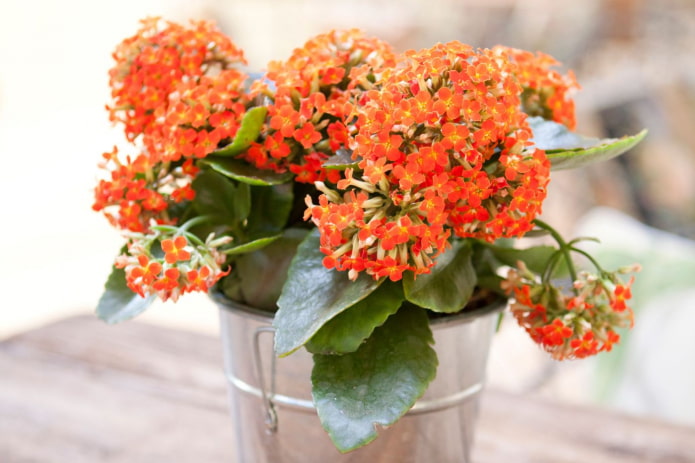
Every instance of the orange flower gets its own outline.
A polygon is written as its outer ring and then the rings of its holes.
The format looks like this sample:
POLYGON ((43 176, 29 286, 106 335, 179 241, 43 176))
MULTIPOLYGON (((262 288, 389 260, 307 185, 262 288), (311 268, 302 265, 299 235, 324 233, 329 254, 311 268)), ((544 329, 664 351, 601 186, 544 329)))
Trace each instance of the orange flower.
POLYGON ((207 292, 211 286, 211 276, 210 267, 204 266, 199 269, 195 269, 191 270, 187 273, 187 278, 188 284, 186 287, 186 291, 189 292, 196 291, 207 292))
POLYGON ((165 270, 163 276, 152 283, 152 287, 154 291, 165 293, 165 294, 170 293, 179 286, 179 281, 180 271, 176 268, 170 268, 165 270))
POLYGON ((611 330, 607 330, 606 337, 602 346, 601 347, 601 351, 611 352, 613 346, 619 342, 620 338, 618 334, 611 330))
POLYGON ((632 297, 631 286, 634 281, 634 277, 625 285, 621 284, 617 285, 613 291, 613 296, 611 299, 611 307, 616 311, 621 312, 627 309, 626 301, 632 297))
POLYGON ((174 239, 168 239, 162 240, 161 245, 162 250, 165 252, 165 261, 170 264, 174 264, 178 261, 188 261, 191 257, 191 253, 184 249, 188 245, 187 239, 183 236, 178 236, 174 239))
POLYGON ((585 357, 597 354, 599 350, 598 347, 598 342, 594 338, 594 334, 592 331, 588 331, 579 339, 573 339, 570 343, 571 348, 574 350, 573 354, 575 358, 585 358, 585 357))
POLYGON ((551 346, 557 346, 562 345, 565 341, 573 336, 573 330, 567 326, 559 319, 555 319, 552 323, 541 328, 540 331, 543 337, 541 341, 544 345, 551 346))
POLYGON ((293 109, 292 105, 287 104, 278 107, 275 114, 270 119, 270 127, 275 130, 281 133, 283 137, 288 138, 292 137, 295 131, 296 126, 300 123, 300 116, 298 112, 293 109))
POLYGON ((293 135, 294 139, 298 141, 306 150, 311 147, 320 140, 321 140, 322 136, 315 128, 312 123, 306 123, 295 131, 293 135))

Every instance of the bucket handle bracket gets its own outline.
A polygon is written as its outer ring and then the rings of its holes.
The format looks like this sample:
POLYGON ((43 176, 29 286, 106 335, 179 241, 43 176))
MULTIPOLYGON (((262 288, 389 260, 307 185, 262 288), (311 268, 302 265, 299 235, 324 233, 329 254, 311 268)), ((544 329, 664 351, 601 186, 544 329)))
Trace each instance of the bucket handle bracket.
POLYGON ((271 354, 270 377, 270 382, 269 387, 266 383, 262 359, 260 344, 261 335, 268 332, 274 336, 275 330, 273 327, 266 326, 257 328, 254 333, 254 362, 260 388, 263 407, 263 411, 265 415, 265 423, 267 432, 271 433, 276 433, 278 428, 278 420, 277 413, 273 400, 275 393, 275 375, 276 369, 275 360, 275 356, 271 354))

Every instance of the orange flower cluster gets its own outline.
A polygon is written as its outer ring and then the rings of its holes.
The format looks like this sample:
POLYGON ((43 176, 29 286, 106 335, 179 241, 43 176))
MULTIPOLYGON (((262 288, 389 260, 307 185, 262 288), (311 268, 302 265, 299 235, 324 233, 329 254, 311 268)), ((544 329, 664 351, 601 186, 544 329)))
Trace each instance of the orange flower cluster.
POLYGON ((321 230, 321 244, 326 266, 349 271, 352 279, 363 270, 377 278, 388 276, 393 280, 400 279, 404 270, 411 270, 416 274, 428 272, 434 257, 445 250, 451 234, 493 241, 498 238, 522 236, 533 227, 532 222, 541 209, 549 179, 550 164, 543 151, 533 148, 529 140, 532 134, 521 107, 522 88, 516 76, 517 66, 492 50, 477 50, 456 41, 406 55, 397 68, 385 73, 372 89, 365 92, 355 107, 357 133, 351 146, 360 171, 349 170, 337 186, 343 193, 321 186, 325 195, 316 206, 309 200, 307 214, 321 230))
POLYGON ((253 88, 253 95, 269 97, 272 102, 268 107, 268 121, 262 131, 262 139, 251 146, 244 156, 250 162, 261 169, 272 169, 278 172, 293 171, 296 182, 309 183, 328 180, 334 183, 341 177, 338 171, 328 171, 322 167, 322 162, 348 143, 349 129, 344 122, 354 107, 349 104, 362 89, 371 85, 369 78, 382 67, 394 65, 394 56, 389 45, 382 41, 365 36, 360 30, 334 31, 316 36, 295 51, 286 62, 270 62, 265 81, 258 81, 253 88))
POLYGON ((574 292, 569 295, 550 285, 539 283, 523 264, 519 262, 518 269, 511 269, 503 286, 514 299, 511 310, 520 325, 526 330, 533 340, 545 349, 556 360, 587 357, 602 351, 610 351, 613 345, 619 342, 620 336, 616 333, 617 328, 632 327, 633 321, 633 311, 626 303, 631 297, 631 287, 634 277, 626 284, 619 279, 617 273, 628 273, 638 271, 638 267, 625 268, 613 273, 603 273, 599 276, 583 272, 573 284, 574 292))
POLYGON ((177 203, 194 198, 194 193, 190 185, 190 179, 194 177, 198 170, 190 160, 173 168, 163 169, 154 162, 149 155, 142 153, 132 160, 128 155, 123 160, 119 155, 118 147, 114 147, 114 151, 103 154, 104 161, 100 166, 110 174, 110 178, 100 180, 95 188, 95 201, 92 207, 95 211, 102 211, 112 225, 118 228, 135 232, 145 232, 153 222, 161 224, 174 222, 166 213, 172 203, 177 203))
MULTIPOLYGON (((156 294, 164 301, 169 299, 176 301, 180 295, 195 291, 207 292, 220 278, 228 274, 230 269, 223 271, 221 267, 225 261, 225 256, 216 249, 231 240, 227 237, 214 240, 210 237, 205 243, 191 244, 185 235, 140 235, 134 234, 128 248, 127 252, 116 259, 116 267, 125 269, 127 287, 142 297, 151 294, 156 294), (155 242, 159 242, 161 249, 164 253, 164 257, 155 257, 151 250, 155 242)), ((189 236, 193 240, 197 238, 189 236)))
POLYGON ((220 146, 230 143, 237 132, 249 101, 249 97, 243 90, 244 83, 249 76, 237 70, 229 69, 212 76, 202 76, 193 81, 183 82, 177 86, 169 98, 169 104, 160 106, 155 112, 161 122, 142 138, 147 152, 151 154, 157 162, 175 162, 183 158, 204 158, 220 146))
POLYGON ((206 22, 192 22, 190 29, 170 22, 160 31, 157 18, 143 21, 143 26, 137 34, 121 43, 114 54, 117 63, 110 73, 114 106, 111 110, 111 120, 123 122, 127 138, 132 142, 142 134, 143 151, 137 157, 119 158, 117 149, 104 155, 106 161, 102 166, 110 175, 109 179, 101 180, 95 189, 94 211, 103 211, 114 226, 134 232, 145 232, 152 223, 176 223, 168 211, 172 205, 193 199, 195 195, 190 183, 199 170, 192 164, 194 159, 203 158, 219 146, 231 142, 237 131, 250 98, 242 89, 248 75, 228 67, 244 62, 242 54, 229 39, 206 22))
POLYGON ((112 121, 123 123, 126 135, 131 141, 149 130, 155 122, 157 110, 166 107, 169 96, 180 83, 195 80, 204 75, 245 63, 242 51, 235 46, 231 40, 207 21, 192 21, 189 28, 168 21, 163 27, 160 18, 149 18, 141 21, 141 27, 135 35, 123 41, 112 54, 116 64, 110 71, 110 85, 112 89, 113 105, 108 107, 112 121))
POLYGON ((563 124, 572 130, 576 127, 575 109, 574 102, 571 97, 571 93, 580 88, 572 71, 563 74, 551 68, 557 67, 561 64, 549 55, 539 52, 535 54, 528 51, 500 46, 493 49, 496 54, 516 65, 515 73, 524 90, 521 95, 524 112, 531 116, 539 116, 563 124))

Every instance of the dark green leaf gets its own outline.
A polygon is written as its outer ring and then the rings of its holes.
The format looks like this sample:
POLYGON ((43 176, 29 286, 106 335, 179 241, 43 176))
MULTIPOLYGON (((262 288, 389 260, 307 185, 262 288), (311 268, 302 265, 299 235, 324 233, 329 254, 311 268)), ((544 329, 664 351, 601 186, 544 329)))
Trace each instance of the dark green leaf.
POLYGON ((619 139, 601 139, 583 136, 572 132, 564 125, 538 117, 532 117, 528 119, 533 132, 533 141, 538 148, 545 150, 552 164, 552 168, 556 170, 581 167, 591 163, 605 161, 624 153, 639 143, 646 135, 646 129, 633 136, 626 136, 619 139))
POLYGON ((271 170, 259 169, 242 160, 220 157, 211 155, 200 161, 201 164, 210 166, 214 170, 227 177, 232 178, 240 182, 247 183, 253 185, 275 185, 287 182, 292 179, 292 173, 277 173, 271 170))
POLYGON ((305 346, 312 353, 329 354, 354 352, 371 335, 375 328, 382 325, 388 317, 397 311, 404 299, 402 285, 386 280, 382 285, 365 298, 346 310, 342 312, 326 323, 311 339, 305 346))
POLYGON ((353 160, 351 152, 345 149, 340 149, 336 151, 336 154, 330 157, 322 163, 322 166, 327 169, 343 170, 347 168, 353 168, 357 167, 358 161, 353 160))
POLYGON ((363 273, 354 281, 349 280, 347 273, 326 269, 322 263, 324 257, 319 248, 319 239, 318 230, 313 230, 300 245, 288 271, 288 277, 278 301, 279 309, 273 323, 276 329, 275 348, 278 355, 287 355, 303 345, 329 320, 344 310, 366 297, 379 286, 379 282, 363 273))
POLYGON ((239 128, 232 143, 224 147, 211 153, 216 156, 235 156, 244 151, 257 139, 263 125, 267 112, 267 108, 262 106, 252 108, 248 110, 242 119, 240 128, 239 128))
POLYGON ((271 235, 278 233, 284 228, 287 223, 289 215, 293 205, 294 198, 291 184, 280 184, 282 185, 264 186, 251 186, 251 208, 245 229, 248 236, 253 238, 271 235))
POLYGON ((281 237, 261 249, 235 257, 231 274, 224 278, 221 283, 222 290, 227 297, 255 308, 274 312, 277 308, 277 301, 286 278, 289 265, 296 252, 298 246, 307 234, 307 230, 302 229, 288 228, 283 233, 281 237))
POLYGON ((224 176, 213 171, 203 171, 192 181, 192 186, 196 193, 193 205, 201 215, 207 215, 215 218, 216 223, 220 223, 232 226, 238 225, 246 219, 250 212, 251 202, 249 186, 245 184, 235 184, 224 176))
POLYGON ((479 275, 477 284, 478 288, 482 288, 487 289, 499 294, 504 294, 504 292, 501 288, 502 281, 505 279, 497 275, 491 274, 487 274, 485 275, 479 275))
POLYGON ((133 292, 126 284, 125 270, 113 267, 105 285, 105 290, 98 303, 96 310, 98 317, 106 322, 111 324, 116 323, 130 319, 147 309, 155 299, 156 295, 150 295, 144 298, 133 292))
POLYGON ((238 218, 242 220, 246 220, 249 215, 251 207, 250 187, 251 186, 245 183, 241 183, 237 185, 235 194, 233 198, 233 205, 235 213, 238 218))
POLYGON ((433 339, 425 310, 417 307, 404 307, 389 318, 356 352, 342 355, 314 355, 314 368, 312 372, 313 398, 321 422, 336 446, 343 453, 367 444, 377 437, 377 425, 390 426, 408 411, 423 393, 436 374, 437 362, 436 352, 431 347, 433 339))
POLYGON ((435 266, 431 268, 431 273, 419 275, 415 278, 412 274, 405 275, 403 281, 406 299, 415 304, 439 312, 449 313, 456 312, 462 309, 470 298, 476 285, 477 277, 471 260, 472 254, 471 244, 467 241, 455 241, 450 249, 438 257, 435 266))

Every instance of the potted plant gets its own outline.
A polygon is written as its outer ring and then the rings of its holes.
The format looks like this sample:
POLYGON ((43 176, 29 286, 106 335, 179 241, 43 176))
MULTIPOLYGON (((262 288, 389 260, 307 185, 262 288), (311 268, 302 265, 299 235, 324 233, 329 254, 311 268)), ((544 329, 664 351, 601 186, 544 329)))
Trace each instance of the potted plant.
MULTIPOLYGON (((511 313, 534 340, 555 359, 580 358, 610 350, 619 339, 618 329, 631 326, 630 285, 620 275, 637 271, 636 265, 607 272, 586 252, 539 219, 552 169, 573 168, 615 157, 637 144, 645 134, 603 140, 576 135, 572 92, 578 88, 573 75, 560 73, 553 57, 505 47, 479 50, 455 41, 397 55, 388 44, 356 30, 335 31, 312 38, 284 61, 273 62, 255 79, 243 72, 244 52, 210 23, 194 21, 185 26, 152 18, 116 48, 110 79, 113 101, 108 107, 111 120, 123 126, 132 154, 123 156, 117 148, 103 156, 106 175, 95 188, 95 205, 126 237, 97 308, 98 316, 110 323, 130 319, 157 298, 174 300, 191 291, 207 292, 220 303, 223 323, 232 323, 241 332, 251 332, 244 319, 272 326, 275 354, 288 359, 303 354, 311 363, 311 404, 335 446, 343 453, 362 447, 378 436, 377 425, 389 427, 410 411, 432 384, 452 373, 442 370, 440 340, 433 346, 432 326, 459 318, 460 325, 491 334, 497 313, 508 299, 511 313), (589 271, 578 268, 572 257, 588 263, 589 271), (471 328, 475 319, 487 323, 471 328)), ((268 375, 276 375, 258 344, 259 327, 254 325, 255 339, 242 342, 256 386, 232 376, 233 386, 260 397, 269 418, 269 430, 276 431, 275 403, 280 399, 268 375)), ((462 350, 482 360, 476 372, 479 387, 488 347, 466 347, 462 350)), ((459 331, 443 342, 461 346, 477 335, 459 331)), ((436 461, 460 461, 467 457, 468 444, 458 456, 436 461)), ((276 456, 267 461, 295 461, 276 456)))

